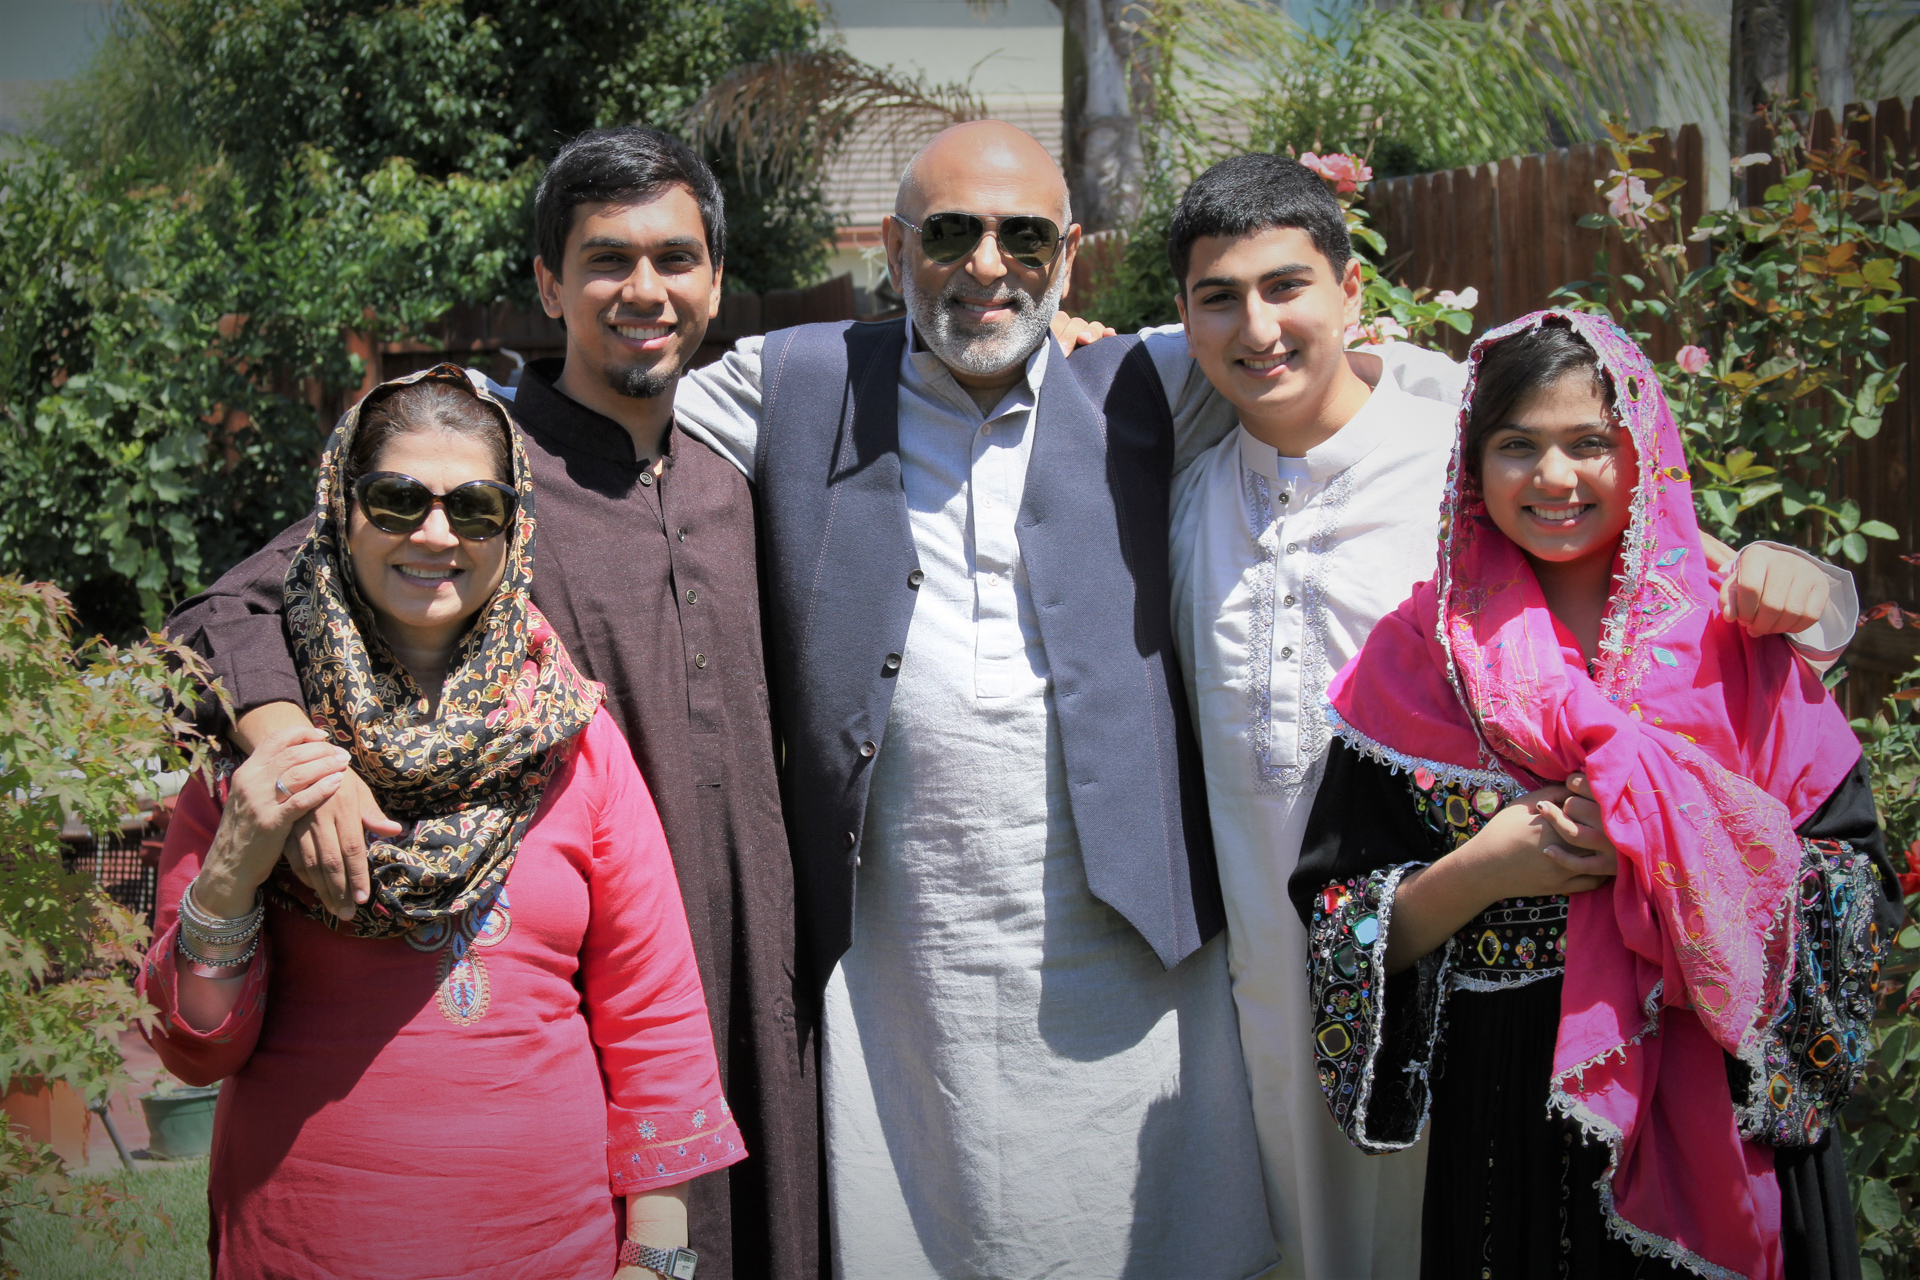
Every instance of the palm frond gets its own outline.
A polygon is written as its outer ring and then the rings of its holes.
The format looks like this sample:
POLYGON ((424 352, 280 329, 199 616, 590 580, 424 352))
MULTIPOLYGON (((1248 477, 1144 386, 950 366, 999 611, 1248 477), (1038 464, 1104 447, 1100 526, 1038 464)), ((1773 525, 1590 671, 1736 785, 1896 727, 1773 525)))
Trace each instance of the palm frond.
POLYGON ((733 146, 741 169, 762 174, 786 174, 818 170, 858 133, 863 144, 893 149, 916 144, 951 124, 987 117, 987 106, 966 84, 933 84, 923 77, 872 66, 838 48, 828 47, 778 57, 736 68, 691 106, 684 122, 695 146, 733 146))
POLYGON ((1658 92, 1717 111, 1705 69, 1714 65, 1697 22, 1665 0, 1503 0, 1472 19, 1449 15, 1437 6, 1382 7, 1365 3, 1309 25, 1294 20, 1277 0, 1167 0, 1155 21, 1173 81, 1172 108, 1160 124, 1198 157, 1246 147, 1367 151, 1381 138, 1416 147, 1426 165, 1441 167, 1480 162, 1554 146, 1556 130, 1575 141, 1597 136, 1600 115, 1613 111, 1648 118, 1658 92))

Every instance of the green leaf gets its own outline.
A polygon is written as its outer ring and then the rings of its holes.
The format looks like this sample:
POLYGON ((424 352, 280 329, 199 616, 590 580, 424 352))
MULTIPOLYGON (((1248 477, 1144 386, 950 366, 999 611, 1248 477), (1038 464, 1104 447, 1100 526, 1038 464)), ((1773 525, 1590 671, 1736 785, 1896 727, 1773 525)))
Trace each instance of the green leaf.
POLYGON ((1858 531, 1865 536, 1878 539, 1891 540, 1899 538, 1899 534, 1893 527, 1876 519, 1862 522, 1858 531))
POLYGON ((1870 1224, 1880 1231, 1891 1231, 1900 1224, 1902 1213, 1898 1195, 1888 1183, 1873 1178, 1863 1182, 1859 1195, 1859 1210, 1870 1224))
POLYGON ((1861 1280, 1885 1280, 1885 1274, 1877 1261, 1863 1256, 1860 1260, 1861 1280))
POLYGON ((1872 1170, 1893 1136, 1891 1127, 1879 1121, 1873 1121, 1852 1136, 1852 1141, 1848 1144, 1847 1157, 1850 1169, 1857 1174, 1864 1174, 1872 1170))
POLYGON ((1883 423, 1883 416, 1876 413, 1871 415, 1856 415, 1849 418, 1849 428, 1859 439, 1871 439, 1877 436, 1883 423))
POLYGON ((1849 532, 1839 540, 1839 549, 1855 564, 1863 563, 1867 557, 1867 545, 1865 539, 1857 532, 1849 532))

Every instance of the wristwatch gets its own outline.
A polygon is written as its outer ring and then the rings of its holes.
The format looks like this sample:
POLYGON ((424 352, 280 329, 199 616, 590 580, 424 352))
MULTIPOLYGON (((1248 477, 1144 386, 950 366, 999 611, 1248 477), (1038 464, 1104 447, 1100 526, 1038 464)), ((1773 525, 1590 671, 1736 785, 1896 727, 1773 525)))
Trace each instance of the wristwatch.
POLYGON ((618 1252, 618 1263, 623 1266, 632 1265, 651 1270, 670 1280, 694 1280, 698 1257, 693 1250, 682 1247, 667 1250, 640 1244, 631 1240, 621 1242, 618 1252))

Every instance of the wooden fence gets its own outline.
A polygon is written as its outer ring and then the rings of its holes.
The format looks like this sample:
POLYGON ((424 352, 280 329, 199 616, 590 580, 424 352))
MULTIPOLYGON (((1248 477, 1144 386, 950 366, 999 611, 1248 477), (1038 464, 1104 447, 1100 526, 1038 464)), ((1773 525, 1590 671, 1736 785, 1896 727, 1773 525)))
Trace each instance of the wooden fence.
MULTIPOLYGON (((1546 306, 1556 288, 1591 277, 1599 259, 1610 272, 1628 269, 1628 254, 1617 236, 1578 225, 1582 215, 1603 213, 1606 202, 1595 186, 1615 167, 1604 144, 1588 144, 1451 170, 1384 180, 1375 184, 1365 200, 1375 226, 1388 242, 1388 274, 1401 283, 1435 289, 1477 289, 1476 329, 1485 330, 1546 306)), ((1684 178, 1682 215, 1690 226, 1703 213, 1706 188, 1703 145, 1697 125, 1685 125, 1673 135, 1659 139, 1652 157, 1638 157, 1639 164, 1684 178)), ((1661 355, 1669 355, 1678 341, 1670 332, 1655 332, 1651 343, 1661 355)), ((1464 355, 1469 339, 1453 334, 1448 340, 1456 356, 1464 355)))
MULTIPOLYGON (((1368 194, 1367 207, 1389 247, 1389 273, 1401 283, 1438 289, 1477 288, 1476 330, 1483 330, 1550 304, 1550 294, 1561 285, 1591 277, 1598 254, 1613 273, 1634 267, 1617 235, 1578 226, 1580 216, 1603 211, 1604 199, 1596 185, 1614 166, 1604 145, 1585 145, 1478 166, 1380 181, 1368 194)), ((1843 491, 1859 502, 1866 517, 1884 521, 1900 532, 1898 542, 1871 541, 1869 559, 1855 571, 1864 608, 1887 600, 1920 607, 1920 569, 1901 560, 1902 553, 1920 552, 1920 508, 1912 484, 1920 460, 1920 315, 1910 313, 1882 323, 1891 341, 1882 354, 1889 365, 1906 364, 1900 397, 1889 409, 1878 437, 1855 447, 1844 468, 1843 491)), ((1885 172, 1885 146, 1891 143, 1897 163, 1912 165, 1920 132, 1920 99, 1850 105, 1838 122, 1824 109, 1809 122, 1813 146, 1829 147, 1842 129, 1864 148, 1877 175, 1885 172)), ((1849 710, 1859 715, 1875 709, 1897 674, 1920 664, 1920 628, 1875 623, 1863 628, 1849 653, 1855 677, 1847 685, 1849 710)), ((1705 210, 1704 150, 1697 128, 1685 126, 1637 164, 1686 178, 1680 213, 1690 228, 1705 210)), ((1747 169, 1740 193, 1753 204, 1780 175, 1770 163, 1747 169)), ((1651 355, 1668 357, 1679 343, 1670 326, 1656 326, 1650 339, 1651 355)), ((1767 152, 1772 144, 1764 120, 1749 123, 1745 152, 1767 152)), ((1903 279, 1908 296, 1920 289, 1920 272, 1908 261, 1903 279)), ((1468 339, 1455 335, 1448 342, 1455 355, 1464 353, 1468 339)), ((1693 266, 1701 265, 1703 248, 1695 248, 1693 266)))

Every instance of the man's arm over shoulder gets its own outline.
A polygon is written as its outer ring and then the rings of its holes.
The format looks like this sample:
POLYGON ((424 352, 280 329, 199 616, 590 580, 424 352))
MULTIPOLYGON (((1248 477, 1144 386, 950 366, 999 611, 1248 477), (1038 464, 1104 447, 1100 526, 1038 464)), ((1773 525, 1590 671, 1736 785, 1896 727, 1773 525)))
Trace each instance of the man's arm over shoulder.
POLYGON ((1142 329, 1138 335, 1153 361, 1165 391, 1174 424, 1174 471, 1177 475, 1231 433, 1238 424, 1237 410, 1216 391, 1188 350, 1184 327, 1179 323, 1142 329))
MULTIPOLYGON (((312 525, 309 516, 290 526, 254 555, 235 566, 209 588, 184 602, 168 619, 165 628, 169 637, 196 650, 209 664, 232 700, 235 717, 273 701, 305 705, 301 685, 285 640, 281 617, 283 584, 290 559, 312 525)), ((223 735, 229 727, 214 708, 201 707, 199 729, 223 735)))
POLYGON ((742 338, 721 360, 690 372, 675 389, 674 416, 682 429, 732 462, 749 480, 753 479, 762 403, 762 361, 763 335, 742 338))

